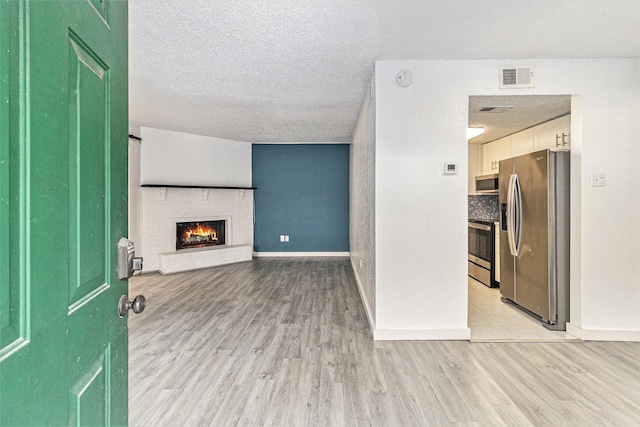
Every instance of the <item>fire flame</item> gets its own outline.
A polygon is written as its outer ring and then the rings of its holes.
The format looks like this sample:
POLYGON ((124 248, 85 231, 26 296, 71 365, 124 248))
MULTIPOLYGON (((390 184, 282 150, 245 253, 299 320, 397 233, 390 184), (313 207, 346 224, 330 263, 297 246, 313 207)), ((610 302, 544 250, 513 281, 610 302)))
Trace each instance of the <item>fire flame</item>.
POLYGON ((213 228, 209 227, 204 227, 197 223, 195 228, 189 228, 185 230, 184 235, 187 239, 193 236, 209 237, 212 240, 217 240, 217 233, 213 228))

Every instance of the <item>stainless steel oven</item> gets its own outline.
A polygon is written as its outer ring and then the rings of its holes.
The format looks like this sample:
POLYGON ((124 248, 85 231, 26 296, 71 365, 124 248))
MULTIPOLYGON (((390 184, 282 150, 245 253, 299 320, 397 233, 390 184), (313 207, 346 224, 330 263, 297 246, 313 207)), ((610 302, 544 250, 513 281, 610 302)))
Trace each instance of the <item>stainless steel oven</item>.
POLYGON ((469 220, 468 225, 468 262, 469 276, 479 281, 489 287, 494 287, 498 286, 495 280, 495 243, 494 222, 476 221, 469 220))

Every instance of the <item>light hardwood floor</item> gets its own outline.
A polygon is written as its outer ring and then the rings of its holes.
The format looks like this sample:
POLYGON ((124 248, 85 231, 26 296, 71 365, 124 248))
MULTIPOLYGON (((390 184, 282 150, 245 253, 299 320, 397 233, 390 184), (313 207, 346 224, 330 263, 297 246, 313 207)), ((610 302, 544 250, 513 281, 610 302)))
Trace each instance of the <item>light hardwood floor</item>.
POLYGON ((129 413, 131 426, 260 425, 292 426, 349 425, 404 426, 481 425, 640 426, 640 343, 569 342, 557 343, 473 343, 465 341, 395 342, 373 342, 348 259, 340 258, 260 258, 255 261, 166 276, 148 274, 131 279, 130 296, 142 293, 148 298, 145 313, 129 316, 130 338, 130 386, 129 413))

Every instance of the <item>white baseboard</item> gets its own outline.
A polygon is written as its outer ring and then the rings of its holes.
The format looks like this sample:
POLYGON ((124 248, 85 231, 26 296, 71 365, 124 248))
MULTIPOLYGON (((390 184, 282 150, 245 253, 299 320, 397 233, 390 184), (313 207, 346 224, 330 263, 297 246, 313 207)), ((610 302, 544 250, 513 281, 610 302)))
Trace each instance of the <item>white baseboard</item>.
POLYGON ((354 263, 354 259, 352 258, 350 259, 352 268, 361 300, 363 304, 368 321, 372 336, 374 336, 375 326, 375 322, 372 310, 368 303, 368 302, 364 296, 362 285, 361 281, 354 263))
POLYGON ((613 330, 591 329, 585 329, 567 322, 567 333, 576 337, 584 341, 607 341, 630 342, 640 342, 640 330, 613 330))
POLYGON ((417 340, 470 340, 471 336, 471 330, 468 328, 461 328, 457 329, 423 329, 419 330, 387 329, 376 329, 373 333, 374 340, 379 341, 387 341, 404 340, 408 341, 417 340))
POLYGON ((351 253, 347 252, 253 252, 253 257, 349 257, 351 253))
POLYGON ((579 327, 567 321, 566 326, 566 332, 567 334, 579 339, 582 339, 582 329, 579 327))

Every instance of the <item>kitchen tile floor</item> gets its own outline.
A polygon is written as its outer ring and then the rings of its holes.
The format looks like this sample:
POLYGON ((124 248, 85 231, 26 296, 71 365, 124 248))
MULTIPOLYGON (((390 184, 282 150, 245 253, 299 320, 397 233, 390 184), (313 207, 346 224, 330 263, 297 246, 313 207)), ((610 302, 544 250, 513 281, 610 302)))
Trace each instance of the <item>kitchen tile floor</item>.
POLYGON ((471 332, 471 341, 482 342, 500 341, 511 342, 537 342, 580 341, 563 331, 553 331, 549 330, 533 317, 524 313, 515 307, 501 301, 499 288, 489 288, 477 281, 468 277, 469 300, 468 321, 471 332))

